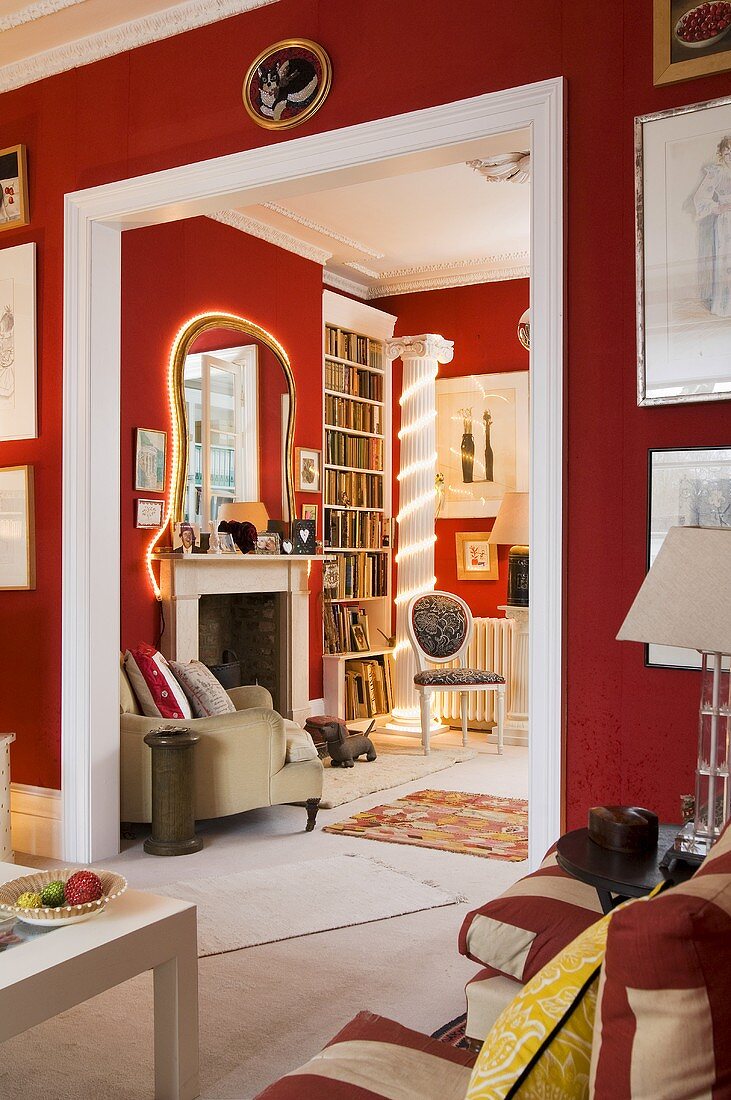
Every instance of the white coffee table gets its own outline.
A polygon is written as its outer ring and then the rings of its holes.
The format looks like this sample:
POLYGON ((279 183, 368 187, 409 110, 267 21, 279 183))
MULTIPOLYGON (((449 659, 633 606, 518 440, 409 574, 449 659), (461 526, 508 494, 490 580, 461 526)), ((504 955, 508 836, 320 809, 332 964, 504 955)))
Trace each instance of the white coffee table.
MULTIPOLYGON (((103 912, 87 922, 63 927, 0 953, 0 1042, 5 1040, 147 970, 154 970, 154 1051, 156 1100, 192 1100, 199 1095, 198 1060, 198 992, 196 908, 188 903, 130 889, 103 912)), ((0 882, 33 873, 34 869, 0 862, 0 882)))

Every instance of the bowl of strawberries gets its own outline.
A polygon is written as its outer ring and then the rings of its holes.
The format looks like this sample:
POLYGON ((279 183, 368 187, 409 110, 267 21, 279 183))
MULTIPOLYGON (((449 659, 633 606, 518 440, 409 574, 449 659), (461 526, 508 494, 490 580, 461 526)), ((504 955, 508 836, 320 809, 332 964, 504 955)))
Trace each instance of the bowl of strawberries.
POLYGON ((726 34, 731 24, 731 2, 727 0, 699 4, 685 12, 676 23, 674 30, 675 37, 683 46, 693 49, 706 48, 720 41, 726 34))
POLYGON ((13 916, 28 924, 42 926, 79 923, 103 912, 106 906, 124 893, 127 887, 126 879, 115 872, 101 870, 67 869, 40 871, 0 884, 0 919, 13 916))

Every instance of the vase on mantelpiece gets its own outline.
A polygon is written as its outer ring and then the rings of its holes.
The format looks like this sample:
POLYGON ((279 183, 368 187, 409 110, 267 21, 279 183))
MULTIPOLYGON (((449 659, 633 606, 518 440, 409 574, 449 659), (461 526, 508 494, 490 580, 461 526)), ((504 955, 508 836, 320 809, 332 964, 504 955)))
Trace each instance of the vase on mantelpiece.
POLYGON ((483 414, 483 419, 485 430, 485 480, 489 482, 494 481, 494 455, 491 443, 491 431, 492 417, 489 411, 486 410, 483 414))
POLYGON ((463 419, 463 434, 461 444, 461 458, 463 483, 468 484, 473 483, 475 447, 474 438, 472 431, 472 408, 460 409, 459 412, 463 419))

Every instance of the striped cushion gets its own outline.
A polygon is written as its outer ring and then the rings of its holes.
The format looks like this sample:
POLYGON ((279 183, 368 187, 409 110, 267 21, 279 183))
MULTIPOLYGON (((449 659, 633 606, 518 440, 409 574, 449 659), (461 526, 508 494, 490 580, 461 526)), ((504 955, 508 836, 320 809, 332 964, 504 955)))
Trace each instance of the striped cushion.
POLYGON ((479 971, 467 984, 465 990, 467 1007, 466 1036, 472 1040, 483 1041, 501 1013, 517 994, 521 986, 516 980, 508 977, 496 970, 488 967, 479 971))
POLYGON ((383 1017, 362 1011, 317 1055, 302 1067, 292 1072, 260 1093, 256 1100, 415 1100, 464 1100, 475 1058, 471 1053, 430 1038, 383 1017))
POLYGON ((521 879, 496 899, 467 915, 460 932, 459 945, 460 952, 477 962, 523 982, 527 981, 603 914, 596 890, 567 874, 557 866, 555 852, 550 851, 537 871, 521 879))
POLYGON ((632 906, 617 912, 611 923, 600 984, 592 1054, 591 1095, 598 1100, 645 1100, 656 1097, 666 1100, 714 1100, 731 1096, 731 839, 729 825, 698 872, 687 882, 674 887, 645 906, 632 906))

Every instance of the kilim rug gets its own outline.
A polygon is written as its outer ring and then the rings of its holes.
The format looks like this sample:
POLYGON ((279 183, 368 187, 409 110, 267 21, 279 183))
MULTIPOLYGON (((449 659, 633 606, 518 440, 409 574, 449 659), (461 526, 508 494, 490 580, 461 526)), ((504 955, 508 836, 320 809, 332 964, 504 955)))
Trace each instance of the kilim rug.
POLYGON ((430 1037, 439 1040, 459 1049, 469 1049, 469 1044, 466 1038, 466 1022, 467 1018, 465 1013, 437 1029, 430 1037))
POLYGON ((528 853, 528 805, 525 800, 456 791, 421 790, 392 802, 361 812, 345 820, 325 827, 324 831, 365 839, 420 846, 438 850, 515 862, 526 860, 528 853))

